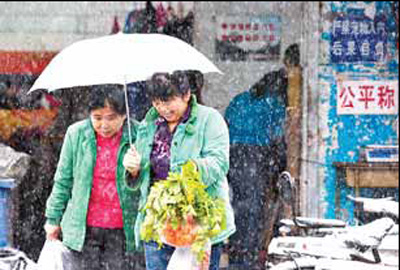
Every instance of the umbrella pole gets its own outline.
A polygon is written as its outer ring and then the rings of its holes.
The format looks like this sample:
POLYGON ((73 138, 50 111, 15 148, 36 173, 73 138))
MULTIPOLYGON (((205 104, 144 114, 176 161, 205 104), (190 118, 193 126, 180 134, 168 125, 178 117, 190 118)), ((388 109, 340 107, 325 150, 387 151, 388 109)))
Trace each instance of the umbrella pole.
POLYGON ((124 87, 125 96, 126 108, 127 118, 128 130, 129 140, 130 146, 132 143, 132 137, 131 130, 130 115, 128 99, 127 87, 126 78, 125 80, 124 87))

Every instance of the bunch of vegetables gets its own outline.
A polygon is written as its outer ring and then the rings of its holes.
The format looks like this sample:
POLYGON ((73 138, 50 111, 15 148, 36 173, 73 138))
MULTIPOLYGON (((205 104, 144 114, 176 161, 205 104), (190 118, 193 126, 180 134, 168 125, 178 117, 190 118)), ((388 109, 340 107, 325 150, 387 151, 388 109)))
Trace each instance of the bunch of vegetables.
POLYGON ((181 173, 176 173, 170 172, 168 178, 164 181, 159 181, 151 188, 145 208, 146 216, 141 228, 141 238, 145 241, 154 240, 161 246, 163 242, 177 247, 190 246, 192 251, 196 256, 199 262, 204 261, 206 254, 206 247, 210 240, 226 228, 225 206, 223 200, 211 197, 205 190, 206 186, 201 182, 199 173, 196 169, 196 166, 191 160, 182 166, 181 173))

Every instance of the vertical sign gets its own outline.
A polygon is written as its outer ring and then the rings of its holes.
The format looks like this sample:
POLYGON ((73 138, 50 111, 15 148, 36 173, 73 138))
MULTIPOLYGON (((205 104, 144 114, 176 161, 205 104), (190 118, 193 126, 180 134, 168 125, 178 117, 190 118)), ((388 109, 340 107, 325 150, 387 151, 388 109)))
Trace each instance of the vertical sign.
POLYGON ((217 22, 216 53, 220 60, 239 61, 246 61, 250 60, 259 61, 275 61, 279 60, 281 39, 281 20, 279 16, 272 15, 256 16, 250 17, 242 15, 238 15, 236 16, 230 16, 218 17, 217 22))
POLYGON ((398 114, 398 81, 347 81, 339 84, 337 94, 337 112, 339 115, 348 114, 362 115, 360 114, 371 115, 375 114, 382 115, 393 115, 398 114))
POLYGON ((382 61, 386 58, 387 52, 387 25, 385 17, 377 17, 373 20, 367 17, 346 16, 344 17, 337 17, 332 24, 332 35, 330 51, 331 61, 333 63, 344 63, 367 62, 375 62, 382 61))

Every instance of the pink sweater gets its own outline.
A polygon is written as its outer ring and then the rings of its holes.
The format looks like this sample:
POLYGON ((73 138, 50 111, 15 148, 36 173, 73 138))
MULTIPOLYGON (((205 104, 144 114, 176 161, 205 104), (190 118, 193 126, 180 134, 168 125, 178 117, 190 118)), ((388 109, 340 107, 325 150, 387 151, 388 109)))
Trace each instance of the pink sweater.
POLYGON ((97 143, 97 156, 93 176, 93 181, 91 195, 89 203, 87 219, 87 225, 92 227, 111 228, 123 228, 123 217, 116 185, 116 178, 117 158, 118 150, 122 133, 122 128, 117 134, 110 138, 106 138, 96 135, 97 143))

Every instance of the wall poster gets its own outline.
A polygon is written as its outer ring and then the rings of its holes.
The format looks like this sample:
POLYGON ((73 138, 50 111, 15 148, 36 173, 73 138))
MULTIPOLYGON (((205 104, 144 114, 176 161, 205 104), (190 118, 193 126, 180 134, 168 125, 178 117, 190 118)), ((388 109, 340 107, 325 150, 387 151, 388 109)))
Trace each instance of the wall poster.
POLYGON ((217 23, 216 52, 218 60, 225 61, 279 61, 281 42, 281 33, 282 29, 280 16, 272 15, 248 16, 238 14, 234 16, 226 16, 217 18, 217 23))

